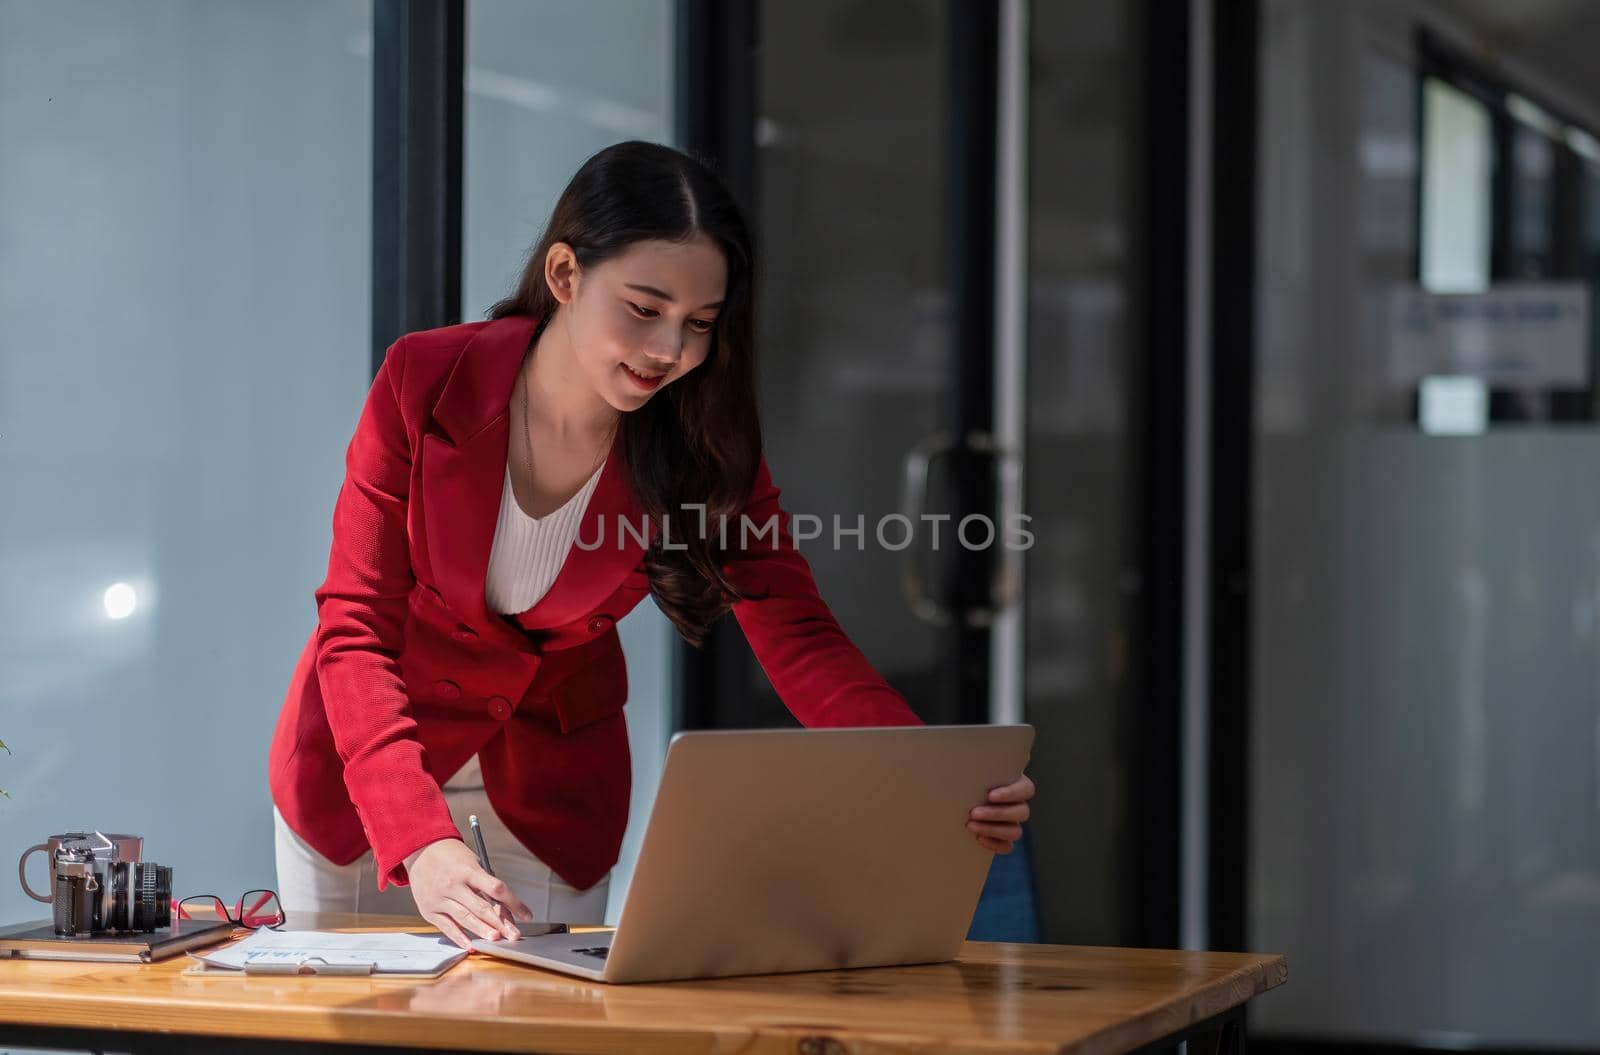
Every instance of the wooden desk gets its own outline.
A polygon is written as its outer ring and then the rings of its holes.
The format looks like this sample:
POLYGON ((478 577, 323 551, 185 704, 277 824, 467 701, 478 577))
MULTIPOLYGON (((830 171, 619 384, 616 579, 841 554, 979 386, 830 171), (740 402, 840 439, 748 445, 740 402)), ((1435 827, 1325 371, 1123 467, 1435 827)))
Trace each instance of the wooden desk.
MULTIPOLYGON (((1177 1041, 1201 1030, 1220 1030, 1241 1049, 1244 1002, 1286 980, 1287 966, 1280 956, 969 943, 958 960, 948 964, 622 986, 592 983, 475 954, 434 982, 339 978, 273 978, 184 974, 187 957, 146 966, 0 960, 0 1046, 41 1046, 137 1053, 208 1052, 373 1052, 374 1048, 515 1052, 697 1052, 808 1055, 904 1052, 1112 1055, 1177 1041)), ((429 930, 420 920, 384 917, 322 916, 291 919, 296 928, 429 930)))

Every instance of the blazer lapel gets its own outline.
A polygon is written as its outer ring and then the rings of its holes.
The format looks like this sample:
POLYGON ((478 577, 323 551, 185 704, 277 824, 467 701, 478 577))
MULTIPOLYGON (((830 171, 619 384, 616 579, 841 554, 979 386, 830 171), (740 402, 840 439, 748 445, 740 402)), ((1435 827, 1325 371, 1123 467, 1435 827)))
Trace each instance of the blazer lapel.
POLYGON ((510 396, 536 321, 523 316, 510 316, 485 324, 464 348, 433 409, 433 421, 439 428, 424 435, 422 453, 423 502, 428 556, 442 596, 471 626, 485 629, 504 643, 528 650, 530 643, 499 615, 488 610, 484 587, 500 505, 508 452, 510 396))

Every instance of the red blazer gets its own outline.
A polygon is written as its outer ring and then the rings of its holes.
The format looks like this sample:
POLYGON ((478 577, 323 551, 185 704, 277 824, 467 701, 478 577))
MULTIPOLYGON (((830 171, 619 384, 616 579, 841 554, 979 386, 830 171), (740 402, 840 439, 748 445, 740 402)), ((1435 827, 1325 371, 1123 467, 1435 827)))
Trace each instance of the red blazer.
MULTIPOLYGON (((484 584, 507 464, 509 398, 534 327, 529 317, 510 317, 407 334, 390 347, 373 383, 346 456, 346 476, 336 503, 327 577, 315 593, 319 625, 298 658, 268 756, 271 795, 289 825, 322 855, 342 865, 373 849, 382 887, 408 883, 403 858, 429 842, 458 835, 440 787, 476 752, 494 811, 527 847, 572 886, 583 890, 601 879, 616 861, 629 810, 630 760, 623 711, 628 689, 617 624, 648 592, 642 543, 617 529, 619 515, 641 523, 618 446, 610 454, 581 522, 579 539, 595 549, 573 548, 545 598, 513 620, 488 610, 484 584)), ((751 536, 751 549, 730 555, 726 575, 761 598, 741 601, 732 610, 785 705, 807 726, 917 724, 917 716, 847 639, 821 598, 782 516, 780 538, 751 536)), ((782 511, 763 460, 746 511, 758 527, 782 511)))

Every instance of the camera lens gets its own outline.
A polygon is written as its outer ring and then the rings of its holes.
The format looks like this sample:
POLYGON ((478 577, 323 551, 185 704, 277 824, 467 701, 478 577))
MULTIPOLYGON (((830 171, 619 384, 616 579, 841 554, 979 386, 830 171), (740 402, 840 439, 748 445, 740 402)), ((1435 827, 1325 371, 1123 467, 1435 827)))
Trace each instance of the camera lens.
POLYGON ((136 886, 136 901, 133 908, 133 918, 134 930, 152 930, 171 925, 172 868, 152 863, 139 863, 137 867, 139 874, 136 886))
POLYGON ((102 926, 108 930, 131 931, 148 931, 170 925, 170 912, 172 868, 148 862, 114 862, 107 867, 107 882, 102 904, 102 926))

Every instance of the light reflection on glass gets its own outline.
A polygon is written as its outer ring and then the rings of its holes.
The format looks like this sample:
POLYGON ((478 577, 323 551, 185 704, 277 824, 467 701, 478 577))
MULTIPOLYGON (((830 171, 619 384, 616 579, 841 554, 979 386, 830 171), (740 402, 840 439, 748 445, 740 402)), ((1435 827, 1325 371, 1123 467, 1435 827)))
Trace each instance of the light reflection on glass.
POLYGON ((138 596, 133 586, 125 582, 117 582, 108 587, 103 593, 103 606, 108 617, 114 620, 124 619, 133 614, 138 605, 138 596))

